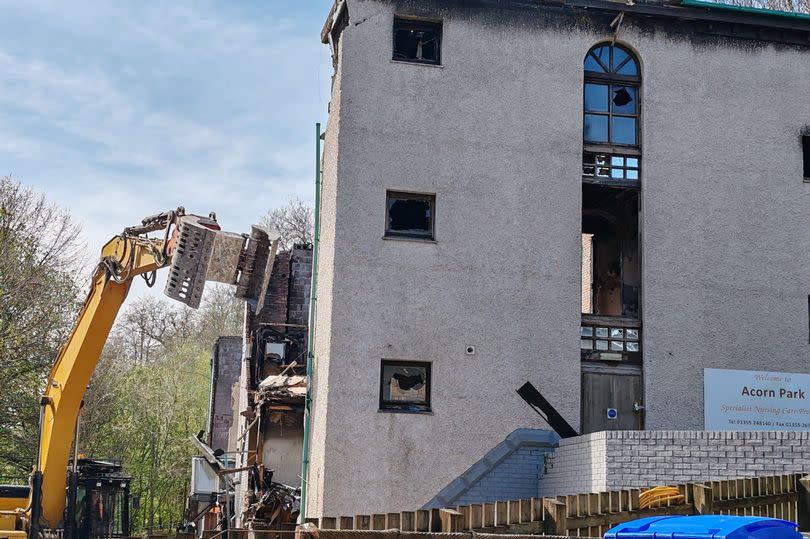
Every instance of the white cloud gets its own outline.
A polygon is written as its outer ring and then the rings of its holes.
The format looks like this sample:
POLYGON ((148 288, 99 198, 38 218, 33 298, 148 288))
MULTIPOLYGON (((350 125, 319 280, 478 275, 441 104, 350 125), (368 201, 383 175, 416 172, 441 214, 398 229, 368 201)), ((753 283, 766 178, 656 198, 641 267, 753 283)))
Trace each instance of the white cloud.
POLYGON ((216 210, 224 227, 243 231, 266 210, 285 202, 290 195, 311 197, 314 142, 312 123, 324 119, 330 71, 328 54, 323 53, 317 36, 329 3, 302 13, 296 1, 265 3, 259 18, 226 4, 186 3, 143 4, 75 2, 57 8, 50 2, 0 3, 8 29, 0 39, 0 171, 43 191, 83 221, 91 249, 95 252, 110 235, 150 214, 182 204, 201 213, 216 210))

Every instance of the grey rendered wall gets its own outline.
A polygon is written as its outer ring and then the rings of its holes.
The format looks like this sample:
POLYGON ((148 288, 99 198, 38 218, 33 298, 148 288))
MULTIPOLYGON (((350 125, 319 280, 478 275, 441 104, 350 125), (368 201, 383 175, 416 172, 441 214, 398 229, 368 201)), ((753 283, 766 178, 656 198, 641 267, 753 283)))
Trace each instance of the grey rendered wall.
MULTIPOLYGON (((312 456, 310 516, 396 511, 421 505, 517 427, 545 428, 513 391, 529 379, 575 428, 579 422, 579 379, 582 57, 593 44, 613 36, 607 24, 595 30, 541 24, 537 18, 495 10, 422 11, 423 2, 402 3, 401 13, 443 17, 442 68, 391 62, 392 5, 383 1, 349 1, 350 22, 341 39, 341 61, 335 81, 325 153, 312 456), (433 362, 433 415, 377 413, 381 357, 433 362), (436 243, 383 240, 385 188, 436 193, 436 243), (464 355, 466 345, 476 345, 476 356, 464 355)), ((642 223, 645 384, 648 428, 702 428, 702 367, 709 366, 808 372, 807 312, 810 185, 801 183, 799 129, 810 120, 810 64, 807 51, 746 44, 673 38, 654 28, 639 30, 627 23, 619 38, 639 52, 643 65, 643 160, 642 223)))
MULTIPOLYGON (((350 514, 354 511, 385 512, 420 506, 517 427, 547 427, 514 392, 530 379, 574 426, 579 418, 579 363, 562 361, 561 350, 578 354, 581 177, 575 164, 580 160, 580 107, 561 103, 548 109, 548 95, 568 94, 581 85, 581 71, 564 69, 564 64, 580 65, 583 53, 572 42, 552 56, 559 34, 533 35, 529 28, 519 29, 516 37, 497 28, 488 32, 491 47, 471 47, 461 38, 480 32, 473 20, 445 20, 444 68, 392 63, 390 45, 393 7, 377 2, 350 2, 350 26, 343 32, 339 97, 332 96, 332 116, 340 100, 337 172, 325 165, 324 190, 337 206, 324 205, 325 230, 322 245, 334 240, 332 274, 319 282, 319 310, 323 308, 323 294, 331 294, 331 317, 319 311, 318 369, 329 371, 317 373, 317 399, 328 400, 327 416, 314 419, 324 431, 323 452, 316 457, 323 489, 311 499, 314 514, 350 514), (420 360, 433 362, 432 415, 414 415, 377 412, 381 358, 420 360), (436 243, 383 240, 386 188, 437 193, 436 243), (476 356, 465 356, 466 345, 476 346, 476 356), (531 82, 515 75, 530 68, 531 82), (561 124, 578 126, 570 130, 557 129, 561 124), (532 116, 527 108, 543 110, 532 116), (320 339, 328 333, 329 347, 320 339)), ((325 161, 335 159, 329 153, 330 133, 325 161)), ((579 89, 571 97, 579 103, 579 89)))
POLYGON ((591 434, 562 441, 551 457, 539 484, 539 496, 551 496, 672 484, 810 472, 810 432, 805 432, 610 431, 591 434), (590 475, 581 473, 582 469, 601 470, 598 479, 590 475))
POLYGON ((643 278, 644 355, 648 429, 703 429, 703 367, 797 372, 810 372, 807 301, 810 285, 810 184, 802 183, 800 129, 810 121, 810 51, 740 43, 729 46, 624 37, 637 47, 645 66, 644 73, 643 278))

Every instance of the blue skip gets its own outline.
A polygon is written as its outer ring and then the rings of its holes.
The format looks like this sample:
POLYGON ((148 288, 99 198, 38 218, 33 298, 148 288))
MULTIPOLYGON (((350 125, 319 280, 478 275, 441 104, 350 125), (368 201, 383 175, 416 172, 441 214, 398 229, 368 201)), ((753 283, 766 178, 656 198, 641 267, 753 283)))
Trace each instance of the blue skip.
POLYGON ((798 531, 795 523, 779 519, 763 517, 716 515, 701 515, 697 516, 669 516, 644 518, 621 524, 612 528, 606 532, 605 539, 801 539, 802 535, 798 531))

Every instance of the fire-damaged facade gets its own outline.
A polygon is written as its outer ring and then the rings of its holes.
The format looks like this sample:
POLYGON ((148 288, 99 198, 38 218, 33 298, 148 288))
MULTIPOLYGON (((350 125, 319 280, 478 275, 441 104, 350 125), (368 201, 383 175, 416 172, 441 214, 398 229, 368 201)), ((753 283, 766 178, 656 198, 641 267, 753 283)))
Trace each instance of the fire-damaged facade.
POLYGON ((303 414, 307 385, 305 377, 308 315, 312 268, 312 245, 298 245, 276 254, 257 304, 246 303, 244 336, 220 338, 215 348, 212 366, 212 387, 208 429, 201 452, 214 466, 195 461, 196 478, 192 472, 192 493, 188 520, 196 523, 197 530, 231 528, 275 528, 295 521, 299 510, 300 478, 303 444, 303 414))
POLYGON ((335 67, 322 165, 310 447, 306 517, 383 513, 460 499, 440 494, 491 455, 524 445, 532 459, 554 443, 548 425, 515 391, 530 382, 569 431, 704 429, 704 368, 809 373, 808 298, 810 291, 810 129, 810 17, 726 7, 694 0, 629 1, 577 0, 337 0, 320 37, 332 52, 335 67))

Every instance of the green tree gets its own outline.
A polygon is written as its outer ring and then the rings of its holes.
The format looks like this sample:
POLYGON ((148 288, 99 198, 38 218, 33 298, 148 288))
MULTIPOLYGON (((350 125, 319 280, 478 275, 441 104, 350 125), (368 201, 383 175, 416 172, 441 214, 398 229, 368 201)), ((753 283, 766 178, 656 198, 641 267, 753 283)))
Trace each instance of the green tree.
POLYGON ((80 229, 67 211, 49 202, 45 196, 23 186, 9 177, 2 177, 0 181, 0 363, 3 375, 0 379, 0 409, 2 413, 0 424, 0 477, 6 480, 23 479, 30 473, 35 459, 39 417, 39 397, 61 343, 69 332, 79 305, 80 294, 76 281, 77 275, 82 275, 82 255, 85 247, 80 240, 80 229))

